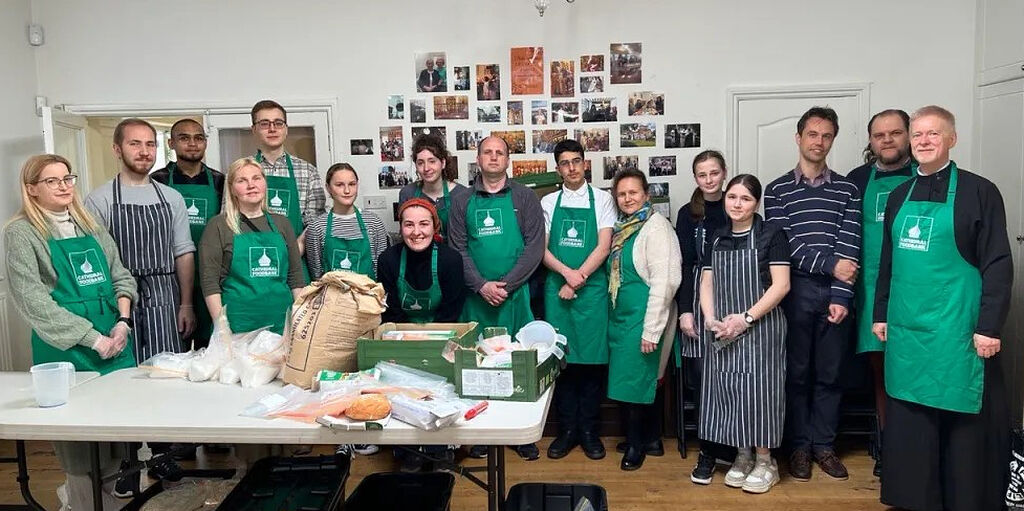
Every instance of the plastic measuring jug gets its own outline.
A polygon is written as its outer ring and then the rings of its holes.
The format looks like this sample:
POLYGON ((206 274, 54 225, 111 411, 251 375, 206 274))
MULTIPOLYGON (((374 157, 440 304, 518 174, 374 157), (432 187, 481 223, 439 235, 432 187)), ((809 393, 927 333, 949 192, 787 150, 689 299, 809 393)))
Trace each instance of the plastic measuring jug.
POLYGON ((53 407, 61 405, 67 402, 70 388, 75 385, 76 375, 74 365, 69 362, 51 362, 31 366, 30 371, 32 376, 35 399, 39 407, 53 407))

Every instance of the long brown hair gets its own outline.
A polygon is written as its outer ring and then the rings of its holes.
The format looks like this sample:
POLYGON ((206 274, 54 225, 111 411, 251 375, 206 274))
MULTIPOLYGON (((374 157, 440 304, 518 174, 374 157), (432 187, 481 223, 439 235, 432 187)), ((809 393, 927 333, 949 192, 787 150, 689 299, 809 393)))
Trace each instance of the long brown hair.
MULTIPOLYGON (((706 150, 696 155, 692 163, 692 172, 696 177, 697 164, 713 159, 717 161, 722 169, 723 173, 727 173, 727 167, 722 153, 716 150, 706 150)), ((703 219, 706 213, 705 206, 705 200, 701 189, 698 185, 691 196, 690 207, 691 217, 695 220, 699 220, 703 219)))
MULTIPOLYGON (((37 199, 28 193, 28 185, 38 185, 40 176, 44 168, 55 163, 63 164, 71 175, 72 168, 70 162, 64 157, 54 154, 41 154, 29 158, 24 164, 21 170, 21 188, 22 206, 10 222, 23 218, 27 219, 33 227, 44 239, 51 236, 51 223, 38 203, 37 199)), ((78 190, 73 190, 72 201, 68 208, 69 213, 73 221, 83 230, 89 233, 97 233, 102 227, 84 207, 79 197, 78 190)))

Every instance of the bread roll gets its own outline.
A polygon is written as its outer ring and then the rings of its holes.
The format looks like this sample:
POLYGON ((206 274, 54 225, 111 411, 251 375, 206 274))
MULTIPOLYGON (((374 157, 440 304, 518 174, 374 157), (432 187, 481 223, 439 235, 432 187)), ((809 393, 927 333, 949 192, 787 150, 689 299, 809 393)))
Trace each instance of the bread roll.
POLYGON ((387 416, 391 410, 391 406, 386 396, 379 394, 365 394, 358 397, 345 411, 345 415, 350 419, 363 421, 378 420, 387 416))

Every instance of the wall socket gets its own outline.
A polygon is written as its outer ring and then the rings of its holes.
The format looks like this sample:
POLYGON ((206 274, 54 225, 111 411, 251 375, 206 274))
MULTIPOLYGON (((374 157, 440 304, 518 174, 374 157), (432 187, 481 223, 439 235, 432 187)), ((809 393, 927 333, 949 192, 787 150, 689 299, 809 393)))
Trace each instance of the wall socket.
POLYGON ((384 196, 367 196, 364 198, 365 202, 365 209, 384 210, 386 207, 386 202, 384 196))

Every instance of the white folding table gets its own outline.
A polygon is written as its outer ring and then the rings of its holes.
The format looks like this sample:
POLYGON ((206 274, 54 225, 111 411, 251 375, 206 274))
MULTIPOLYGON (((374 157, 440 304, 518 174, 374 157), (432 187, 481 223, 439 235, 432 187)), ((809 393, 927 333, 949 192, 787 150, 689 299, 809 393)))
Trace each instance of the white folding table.
POLYGON ((257 419, 238 415, 246 406, 280 388, 280 382, 250 389, 213 382, 195 383, 180 379, 150 379, 140 370, 132 368, 116 371, 77 385, 71 390, 68 404, 45 409, 36 406, 31 396, 31 378, 25 373, 0 373, 0 388, 11 389, 15 380, 29 382, 27 391, 5 392, 0 397, 0 439, 21 440, 82 441, 92 443, 94 455, 93 477, 94 489, 99 487, 98 442, 143 442, 286 444, 336 444, 425 445, 463 444, 489 446, 486 483, 468 474, 475 483, 488 490, 488 509, 503 509, 505 494, 505 446, 532 443, 540 439, 553 392, 552 387, 536 402, 491 401, 487 410, 475 418, 437 431, 424 431, 396 420, 391 420, 385 429, 376 431, 343 431, 282 419, 257 419))

